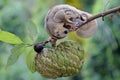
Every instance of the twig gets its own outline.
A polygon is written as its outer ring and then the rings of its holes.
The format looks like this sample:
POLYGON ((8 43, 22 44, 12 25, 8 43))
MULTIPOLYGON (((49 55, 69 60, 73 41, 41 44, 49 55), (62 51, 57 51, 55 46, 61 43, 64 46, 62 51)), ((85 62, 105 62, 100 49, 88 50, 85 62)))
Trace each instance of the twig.
POLYGON ((89 18, 88 19, 85 23, 81 24, 80 26, 76 28, 76 30, 89 22, 95 19, 106 16, 107 15, 115 12, 120 11, 120 6, 115 8, 114 8, 106 11, 102 13, 100 13, 89 18))

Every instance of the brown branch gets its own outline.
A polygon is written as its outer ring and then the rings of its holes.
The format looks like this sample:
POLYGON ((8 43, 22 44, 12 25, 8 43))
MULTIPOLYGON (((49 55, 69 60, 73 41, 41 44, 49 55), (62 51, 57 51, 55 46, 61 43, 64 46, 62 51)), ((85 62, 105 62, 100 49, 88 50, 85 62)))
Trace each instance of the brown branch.
POLYGON ((115 12, 120 11, 120 6, 115 8, 114 8, 106 11, 102 13, 100 13, 91 17, 86 21, 88 22, 83 23, 83 24, 76 28, 76 30, 89 22, 95 19, 106 16, 107 15, 115 12))

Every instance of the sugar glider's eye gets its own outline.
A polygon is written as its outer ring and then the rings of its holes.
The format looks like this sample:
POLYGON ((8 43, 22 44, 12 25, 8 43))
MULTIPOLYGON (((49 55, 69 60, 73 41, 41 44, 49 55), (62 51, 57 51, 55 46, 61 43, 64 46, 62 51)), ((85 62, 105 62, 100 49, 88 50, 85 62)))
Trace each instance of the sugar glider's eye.
POLYGON ((68 31, 66 30, 63 32, 66 34, 68 34, 68 31))

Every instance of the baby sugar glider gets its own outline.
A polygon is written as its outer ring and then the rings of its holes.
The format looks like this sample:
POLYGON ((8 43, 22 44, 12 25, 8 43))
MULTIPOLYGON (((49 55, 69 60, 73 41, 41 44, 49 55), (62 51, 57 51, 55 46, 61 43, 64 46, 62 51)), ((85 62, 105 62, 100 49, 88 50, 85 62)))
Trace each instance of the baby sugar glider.
MULTIPOLYGON (((80 27, 78 26, 86 22, 88 18, 92 16, 92 15, 86 12, 79 10, 74 7, 70 6, 71 5, 61 4, 63 5, 59 5, 55 6, 50 10, 48 12, 45 19, 45 27, 48 33, 52 38, 59 39, 66 37, 69 32, 74 31, 75 31, 76 27, 80 27)), ((94 20, 84 25, 80 28, 77 31, 76 29, 76 34, 81 37, 89 37, 93 35, 96 31, 97 29, 97 25, 96 20, 94 20)))

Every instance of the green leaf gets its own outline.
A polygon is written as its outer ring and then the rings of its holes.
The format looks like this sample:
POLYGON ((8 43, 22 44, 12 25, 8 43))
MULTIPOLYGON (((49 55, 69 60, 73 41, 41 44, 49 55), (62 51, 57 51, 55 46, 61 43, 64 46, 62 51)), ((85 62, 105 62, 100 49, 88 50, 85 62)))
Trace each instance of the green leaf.
POLYGON ((33 49, 31 50, 30 51, 26 57, 26 62, 27 66, 32 73, 36 72, 35 60, 35 56, 36 54, 34 50, 33 49))
POLYGON ((27 43, 29 40, 31 44, 32 43, 35 42, 38 36, 38 33, 37 28, 34 22, 32 20, 30 21, 26 24, 25 30, 26 28, 26 32, 27 38, 26 36, 27 39, 27 43))
POLYGON ((2 41, 6 43, 13 44, 19 44, 23 43, 22 40, 15 35, 9 32, 3 31, 0 29, 0 41, 2 41))
POLYGON ((8 59, 7 63, 6 68, 14 64, 18 59, 23 52, 24 54, 25 48, 26 46, 23 44, 19 44, 21 45, 17 45, 13 48, 12 48, 11 52, 12 52, 8 59))

